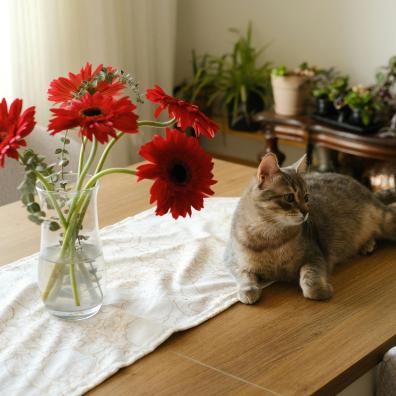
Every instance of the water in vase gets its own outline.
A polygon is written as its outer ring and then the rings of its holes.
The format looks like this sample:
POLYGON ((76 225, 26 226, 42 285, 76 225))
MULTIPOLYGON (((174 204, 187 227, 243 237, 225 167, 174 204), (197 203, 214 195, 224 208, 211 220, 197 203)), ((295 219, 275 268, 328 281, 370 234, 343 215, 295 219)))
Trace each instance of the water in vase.
POLYGON ((71 258, 69 254, 65 259, 61 259, 60 246, 51 246, 44 249, 40 252, 38 271, 38 276, 39 286, 42 293, 43 301, 50 313, 60 318, 72 320, 85 319, 97 313, 101 306, 103 301, 104 269, 104 262, 102 253, 99 246, 87 244, 82 244, 81 246, 77 246, 71 258))

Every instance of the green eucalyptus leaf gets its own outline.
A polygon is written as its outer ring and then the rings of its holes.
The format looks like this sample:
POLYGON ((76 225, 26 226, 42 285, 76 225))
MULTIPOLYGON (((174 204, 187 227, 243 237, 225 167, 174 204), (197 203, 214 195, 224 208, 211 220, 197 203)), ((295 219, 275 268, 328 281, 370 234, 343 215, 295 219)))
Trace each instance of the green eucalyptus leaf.
POLYGON ((59 166, 64 167, 68 166, 69 164, 69 160, 65 159, 63 159, 59 162, 59 166))
POLYGON ((31 203, 34 202, 34 195, 30 193, 24 193, 26 194, 22 194, 21 199, 23 204, 26 206, 31 203))
POLYGON ((28 216, 28 219, 34 223, 38 225, 41 225, 43 221, 44 220, 40 218, 32 214, 28 216))
POLYGON ((40 212, 41 208, 40 210, 40 206, 39 204, 35 202, 32 202, 27 205, 27 210, 31 213, 36 213, 40 212))
POLYGON ((52 221, 51 221, 49 225, 50 232, 51 231, 56 231, 60 229, 61 228, 58 222, 52 221))

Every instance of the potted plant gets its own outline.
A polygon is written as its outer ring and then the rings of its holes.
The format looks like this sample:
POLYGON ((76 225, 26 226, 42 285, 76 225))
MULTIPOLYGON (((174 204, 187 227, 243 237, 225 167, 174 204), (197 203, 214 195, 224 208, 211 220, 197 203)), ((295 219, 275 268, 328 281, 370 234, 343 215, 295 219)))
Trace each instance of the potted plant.
POLYGON ((259 63, 259 58, 262 53, 263 49, 257 50, 252 44, 252 27, 249 23, 246 35, 242 36, 238 30, 234 29, 229 30, 240 35, 234 46, 231 54, 226 54, 212 61, 211 75, 215 77, 215 91, 208 100, 211 105, 217 100, 225 104, 227 110, 229 127, 234 130, 249 131, 255 131, 259 129, 259 125, 253 121, 253 117, 257 112, 261 111, 271 103, 270 63, 259 63))
POLYGON ((355 85, 345 96, 343 101, 351 110, 351 114, 349 117, 349 122, 354 125, 367 126, 371 125, 375 120, 378 113, 381 109, 381 103, 371 88, 365 87, 361 85, 355 85))
POLYGON ((378 96, 382 104, 382 114, 386 120, 391 119, 396 112, 396 56, 392 56, 389 60, 387 66, 381 67, 376 76, 376 83, 373 89, 374 93, 378 96))
POLYGON ((276 113, 281 115, 290 116, 302 114, 305 112, 307 102, 309 95, 309 80, 315 75, 316 69, 312 67, 309 67, 307 63, 302 63, 300 67, 292 71, 287 69, 284 65, 272 69, 271 78, 273 95, 276 113))
POLYGON ((312 94, 316 101, 316 113, 323 116, 333 116, 336 112, 335 104, 333 103, 343 96, 347 89, 349 80, 348 76, 341 76, 332 68, 326 70, 322 70, 316 74, 313 80, 313 85, 312 94))

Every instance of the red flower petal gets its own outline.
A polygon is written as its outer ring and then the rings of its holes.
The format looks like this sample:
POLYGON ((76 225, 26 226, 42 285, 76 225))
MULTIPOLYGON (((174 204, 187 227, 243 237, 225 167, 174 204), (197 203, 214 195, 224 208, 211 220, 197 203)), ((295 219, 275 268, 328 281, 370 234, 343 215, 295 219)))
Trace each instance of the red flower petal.
POLYGON ((10 106, 9 111, 8 109, 6 100, 2 99, 0 106, 0 167, 4 166, 5 157, 10 157, 18 160, 19 156, 17 151, 19 147, 26 146, 26 142, 24 139, 27 135, 31 133, 36 123, 34 118, 35 116, 35 107, 31 107, 27 109, 21 114, 23 101, 20 99, 15 99, 10 106))
POLYGON ((210 186, 216 183, 212 175, 213 163, 212 158, 201 147, 197 139, 173 129, 166 129, 166 139, 156 134, 151 142, 147 143, 141 147, 139 154, 152 163, 140 165, 137 169, 138 181, 151 178, 154 182, 150 190, 150 203, 157 202, 156 215, 163 215, 170 212, 175 219, 181 216, 191 215, 191 208, 198 210, 202 209, 204 198, 213 194, 210 186))
POLYGON ((180 99, 167 95, 162 88, 157 85, 155 85, 154 89, 148 89, 146 93, 146 98, 152 102, 157 104, 160 106, 154 111, 154 116, 157 118, 162 111, 167 108, 169 117, 176 118, 177 124, 183 131, 190 126, 195 130, 197 136, 202 134, 212 139, 219 128, 219 126, 211 120, 204 114, 200 112, 198 107, 180 99))
POLYGON ((71 100, 69 107, 55 108, 51 109, 53 116, 49 123, 48 129, 54 134, 58 133, 64 130, 80 127, 80 134, 92 140, 94 135, 100 143, 105 143, 112 137, 116 137, 116 129, 126 133, 138 133, 137 120, 138 116, 133 112, 136 107, 126 96, 118 100, 98 92, 93 95, 87 93, 83 98, 71 100))
MULTIPOLYGON (((82 87, 83 82, 91 82, 98 73, 102 71, 103 65, 99 65, 92 73, 92 65, 88 62, 80 71, 78 74, 68 73, 68 77, 60 77, 52 81, 48 90, 48 99, 51 101, 61 103, 67 103, 73 100, 82 87)), ((90 92, 92 93, 99 92, 105 95, 113 97, 119 95, 124 88, 126 88, 125 84, 119 81, 117 77, 114 77, 111 82, 105 81, 98 82, 95 88, 95 92, 90 92)), ((108 72, 113 72, 114 68, 107 67, 108 72)))

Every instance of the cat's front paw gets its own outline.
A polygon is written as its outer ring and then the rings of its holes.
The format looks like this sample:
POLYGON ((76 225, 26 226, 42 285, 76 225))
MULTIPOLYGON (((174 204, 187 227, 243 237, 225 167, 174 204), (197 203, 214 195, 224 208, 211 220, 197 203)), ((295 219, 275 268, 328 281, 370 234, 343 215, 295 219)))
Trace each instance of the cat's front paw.
POLYGON ((309 287, 304 287, 303 290, 303 294, 305 298, 315 300, 325 300, 331 298, 333 294, 333 288, 331 284, 329 283, 322 283, 324 284, 313 285, 309 287))
POLYGON ((366 244, 362 246, 359 253, 362 255, 370 255, 375 250, 376 246, 376 242, 373 238, 366 243, 366 244))
POLYGON ((244 304, 253 304, 259 300, 261 296, 262 290, 257 288, 252 288, 248 289, 239 289, 238 292, 238 300, 244 304))

